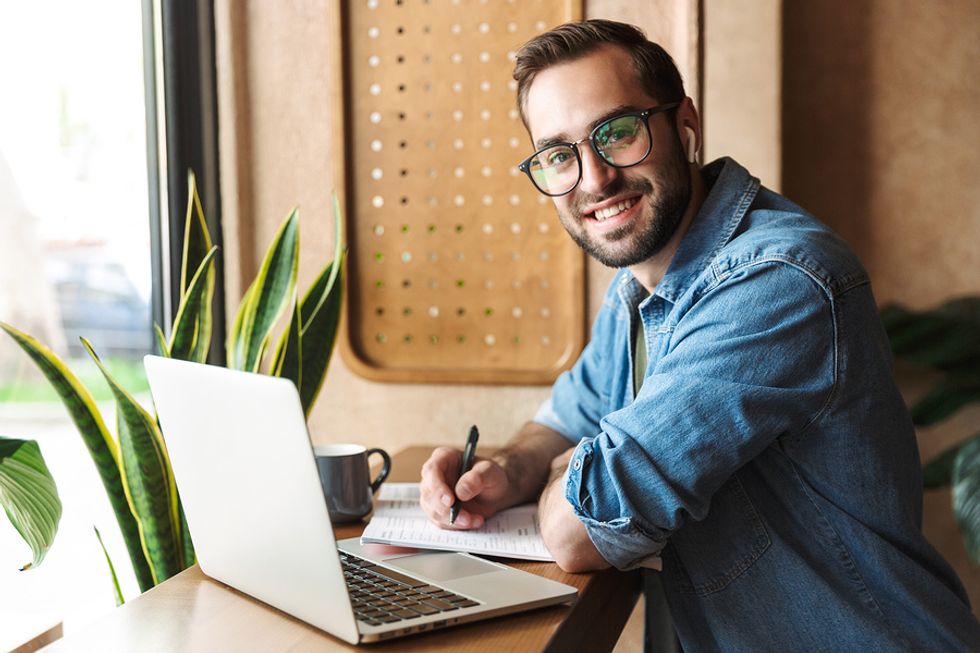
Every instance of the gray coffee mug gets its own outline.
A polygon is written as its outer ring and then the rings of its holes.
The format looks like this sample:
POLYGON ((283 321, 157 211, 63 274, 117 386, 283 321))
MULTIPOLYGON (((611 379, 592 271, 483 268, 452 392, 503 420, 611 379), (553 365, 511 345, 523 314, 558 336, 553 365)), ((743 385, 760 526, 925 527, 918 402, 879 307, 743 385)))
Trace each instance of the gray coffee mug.
POLYGON ((379 448, 368 449, 358 444, 325 444, 315 446, 314 450, 322 488, 326 499, 330 518, 333 523, 342 523, 360 520, 372 510, 373 495, 388 476, 391 466, 391 459, 385 451, 379 448), (379 454, 383 460, 382 468, 374 480, 370 479, 368 459, 371 454, 379 454))

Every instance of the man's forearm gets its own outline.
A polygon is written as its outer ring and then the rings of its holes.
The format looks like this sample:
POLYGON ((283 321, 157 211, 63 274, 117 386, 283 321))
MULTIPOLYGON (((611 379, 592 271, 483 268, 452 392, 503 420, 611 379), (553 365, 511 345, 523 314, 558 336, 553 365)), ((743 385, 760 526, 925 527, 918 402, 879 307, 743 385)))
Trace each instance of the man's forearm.
POLYGON ((549 479, 553 460, 574 445, 559 433, 545 426, 529 421, 519 431, 503 448, 490 457, 505 470, 511 490, 507 502, 508 506, 537 500, 549 479))
POLYGON ((556 561, 563 570, 574 573, 606 568, 610 565, 597 551, 583 525, 564 496, 564 476, 572 451, 553 460, 548 482, 541 495, 538 511, 542 535, 549 550, 555 557, 556 561))
POLYGON ((539 518, 545 543, 563 569, 573 573, 609 567, 608 563, 598 554, 583 526, 564 497, 562 479, 573 449, 573 444, 558 432, 534 422, 527 422, 506 446, 491 456, 505 471, 510 489, 504 507, 535 500, 539 500, 539 518))

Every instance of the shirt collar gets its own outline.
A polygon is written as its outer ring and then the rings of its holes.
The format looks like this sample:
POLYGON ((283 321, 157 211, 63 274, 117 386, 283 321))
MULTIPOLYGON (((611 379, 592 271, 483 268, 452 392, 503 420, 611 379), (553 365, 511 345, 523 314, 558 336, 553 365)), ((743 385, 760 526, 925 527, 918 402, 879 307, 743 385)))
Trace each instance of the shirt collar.
POLYGON ((656 288, 653 294, 673 303, 686 292, 691 284, 717 254, 729 241, 754 200, 760 186, 759 180, 731 158, 723 157, 703 167, 701 173, 709 192, 702 206, 682 239, 665 275, 656 288))

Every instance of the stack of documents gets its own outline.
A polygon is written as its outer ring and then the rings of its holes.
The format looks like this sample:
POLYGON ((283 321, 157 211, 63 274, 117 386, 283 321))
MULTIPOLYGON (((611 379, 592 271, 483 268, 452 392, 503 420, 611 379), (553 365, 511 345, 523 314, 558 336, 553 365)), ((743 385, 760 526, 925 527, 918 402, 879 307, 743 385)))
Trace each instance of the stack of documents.
POLYGON ((462 531, 441 529, 429 521, 419 505, 420 492, 418 483, 385 483, 377 496, 373 515, 361 537, 361 542, 396 545, 418 548, 448 550, 528 560, 555 561, 544 544, 539 527, 536 504, 529 504, 510 508, 489 518, 480 529, 462 531))

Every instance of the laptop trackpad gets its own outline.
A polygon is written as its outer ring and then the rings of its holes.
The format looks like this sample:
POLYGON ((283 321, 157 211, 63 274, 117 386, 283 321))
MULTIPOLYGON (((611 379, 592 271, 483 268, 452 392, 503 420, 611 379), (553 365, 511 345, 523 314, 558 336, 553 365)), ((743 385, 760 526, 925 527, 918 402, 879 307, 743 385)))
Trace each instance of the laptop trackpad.
POLYGON ((482 574, 500 571, 498 566, 474 558, 453 553, 439 553, 437 554, 421 554, 386 561, 385 565, 398 569, 402 569, 411 573, 429 578, 435 581, 447 581, 482 574))

